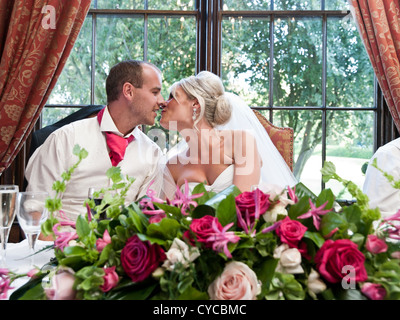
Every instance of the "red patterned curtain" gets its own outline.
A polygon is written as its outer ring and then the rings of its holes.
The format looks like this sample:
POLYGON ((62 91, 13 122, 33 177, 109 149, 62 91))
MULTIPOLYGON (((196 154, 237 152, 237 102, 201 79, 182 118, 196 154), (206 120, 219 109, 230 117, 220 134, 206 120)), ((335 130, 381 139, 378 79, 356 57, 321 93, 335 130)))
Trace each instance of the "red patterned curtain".
POLYGON ((22 147, 35 124, 63 68, 76 40, 82 25, 89 9, 91 0, 70 0, 66 1, 54 0, 0 0, 0 175, 12 162, 22 147))
POLYGON ((400 65, 399 61, 400 57, 400 13, 399 0, 350 0, 350 6, 361 36, 373 67, 378 81, 398 131, 400 131, 400 65))

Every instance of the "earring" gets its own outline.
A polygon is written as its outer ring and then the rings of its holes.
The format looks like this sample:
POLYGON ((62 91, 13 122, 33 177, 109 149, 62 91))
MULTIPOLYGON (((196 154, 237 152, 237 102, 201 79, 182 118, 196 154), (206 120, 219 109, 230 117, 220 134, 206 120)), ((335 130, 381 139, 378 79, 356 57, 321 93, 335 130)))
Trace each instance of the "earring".
POLYGON ((197 117, 197 111, 194 107, 193 112, 192 118, 194 122, 195 121, 197 117))

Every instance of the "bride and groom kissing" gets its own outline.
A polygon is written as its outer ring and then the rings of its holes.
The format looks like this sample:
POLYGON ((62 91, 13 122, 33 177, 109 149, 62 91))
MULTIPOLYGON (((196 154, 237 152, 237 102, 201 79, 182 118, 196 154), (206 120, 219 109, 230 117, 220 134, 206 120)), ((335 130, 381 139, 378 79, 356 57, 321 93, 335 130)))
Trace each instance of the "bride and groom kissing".
POLYGON ((88 189, 94 187, 100 189, 108 186, 112 181, 104 174, 110 166, 120 166, 122 175, 136 178, 125 197, 128 202, 136 201, 145 195, 149 186, 162 198, 172 199, 177 189, 185 187, 185 181, 190 189, 203 182, 207 189, 218 192, 234 184, 243 192, 262 182, 276 184, 282 186, 295 185, 296 181, 291 171, 273 144, 264 128, 246 103, 236 95, 225 91, 221 79, 211 72, 203 71, 194 76, 187 77, 173 84, 170 90, 169 98, 165 101, 161 94, 162 82, 162 72, 151 63, 133 60, 127 60, 119 63, 112 67, 106 81, 107 105, 96 117, 77 121, 62 127, 51 134, 40 148, 32 155, 26 168, 27 190, 40 190, 52 193, 52 183, 60 179, 61 175, 74 164, 73 147, 77 144, 88 151, 88 156, 79 165, 68 183, 62 196, 63 210, 66 218, 75 220, 78 215, 84 213, 85 209, 82 205, 87 196, 88 189), (161 108, 160 125, 165 129, 179 132, 182 140, 164 155, 156 143, 148 137, 157 136, 159 142, 166 140, 159 136, 165 133, 159 129, 150 130, 146 135, 140 129, 141 125, 153 126, 157 115, 161 108))

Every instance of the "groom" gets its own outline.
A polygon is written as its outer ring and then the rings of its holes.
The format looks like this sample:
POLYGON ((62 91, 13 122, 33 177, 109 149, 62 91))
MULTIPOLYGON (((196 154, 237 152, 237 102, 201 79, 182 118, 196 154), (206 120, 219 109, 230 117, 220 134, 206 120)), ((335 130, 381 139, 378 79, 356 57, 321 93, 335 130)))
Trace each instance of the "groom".
POLYGON ((130 60, 121 62, 112 67, 106 81, 107 105, 96 117, 80 120, 64 126, 52 133, 46 140, 42 146, 37 149, 30 159, 26 169, 26 178, 28 182, 27 191, 32 190, 48 191, 50 195, 56 194, 52 189, 53 182, 61 179, 61 174, 70 168, 78 159, 73 154, 73 149, 76 144, 88 151, 88 157, 81 162, 72 175, 62 196, 63 210, 67 219, 76 220, 77 216, 87 211, 83 204, 88 195, 88 190, 91 186, 97 190, 110 186, 111 182, 106 175, 106 171, 112 166, 120 166, 122 175, 136 178, 126 197, 128 203, 136 201, 145 194, 148 187, 153 181, 152 189, 158 192, 161 187, 161 182, 157 170, 161 152, 159 147, 141 131, 140 125, 154 125, 158 109, 164 102, 161 92, 162 75, 160 70, 152 64, 141 61, 130 60), (119 145, 122 149, 114 149, 119 145))

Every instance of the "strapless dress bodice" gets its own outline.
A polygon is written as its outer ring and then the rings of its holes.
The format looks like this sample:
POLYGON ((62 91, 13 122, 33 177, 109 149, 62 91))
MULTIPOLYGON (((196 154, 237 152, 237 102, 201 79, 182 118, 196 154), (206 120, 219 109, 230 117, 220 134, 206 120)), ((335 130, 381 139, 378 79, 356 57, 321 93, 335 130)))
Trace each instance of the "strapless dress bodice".
MULTIPOLYGON (((219 175, 213 183, 212 185, 204 185, 205 189, 208 191, 212 191, 217 193, 222 191, 232 185, 233 181, 234 173, 234 165, 230 165, 219 175)), ((193 189, 200 183, 198 182, 188 182, 188 185, 190 193, 192 193, 193 189)), ((185 184, 181 185, 180 189, 183 193, 185 190, 185 184)))

